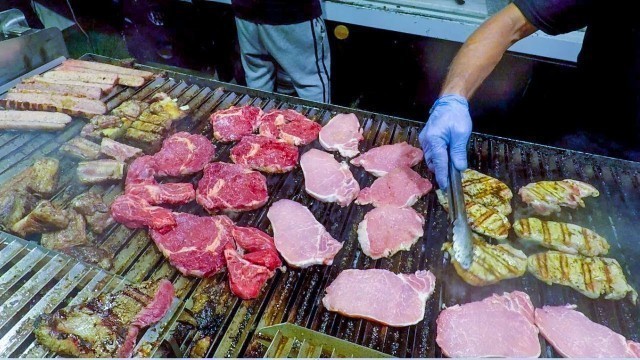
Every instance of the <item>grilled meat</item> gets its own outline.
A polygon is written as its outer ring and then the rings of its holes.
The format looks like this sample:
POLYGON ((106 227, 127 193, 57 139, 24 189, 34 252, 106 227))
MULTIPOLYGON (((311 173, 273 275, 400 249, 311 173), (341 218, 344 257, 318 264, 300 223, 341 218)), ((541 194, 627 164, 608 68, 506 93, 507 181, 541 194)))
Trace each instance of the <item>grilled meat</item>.
POLYGON ((48 200, 41 200, 33 210, 28 215, 17 222, 11 227, 11 231, 22 237, 36 233, 41 233, 54 230, 63 229, 69 225, 70 217, 67 211, 55 208, 48 200))
POLYGON ((72 257, 90 264, 96 265, 106 270, 110 270, 113 266, 112 256, 105 250, 92 245, 79 245, 61 249, 62 252, 72 257))
POLYGON ((10 229, 13 225, 26 216, 36 207, 37 200, 34 196, 23 190, 18 190, 14 191, 8 191, 0 195, 0 225, 5 229, 10 229))
MULTIPOLYGON (((478 233, 495 239, 502 240, 507 238, 511 225, 506 216, 499 212, 469 200, 465 202, 468 223, 471 229, 478 233)), ((442 190, 437 190, 436 193, 440 203, 448 212, 448 201, 446 196, 442 190)))
POLYGON ((32 110, 61 112, 70 115, 74 115, 88 117, 98 114, 103 114, 107 112, 107 108, 105 104, 99 100, 62 95, 42 93, 8 93, 5 98, 0 100, 0 104, 7 109, 20 110, 32 110))
POLYGON ((524 275, 527 267, 527 257, 523 252, 506 244, 493 245, 486 242, 479 236, 475 234, 473 236, 473 261, 469 270, 463 269, 455 259, 453 255, 453 245, 450 241, 443 244, 442 250, 447 251, 451 256, 454 267, 459 276, 466 282, 474 286, 484 286, 494 284, 502 280, 514 278, 524 275))
POLYGON ((57 187, 58 179, 59 162, 56 158, 44 157, 36 161, 35 161, 30 170, 30 179, 28 180, 27 189, 38 195, 45 197, 49 197, 53 194, 57 187))
POLYGON ((81 137, 76 137, 63 144, 59 150, 71 157, 75 158, 79 160, 93 160, 97 159, 100 155, 100 146, 93 142, 81 137))
POLYGON ((103 94, 112 91, 115 85, 110 84, 90 83, 79 81, 57 80, 52 79, 41 76, 34 76, 30 78, 23 79, 22 83, 35 83, 58 84, 78 86, 85 86, 99 88, 103 94))
POLYGON ((55 131, 63 129, 72 121, 72 118, 66 114, 41 111, 28 111, 6 110, 0 110, 0 130, 32 130, 55 131))
POLYGON ((101 196, 94 192, 88 192, 77 196, 71 202, 71 207, 79 213, 85 216, 86 222, 91 231, 96 234, 101 234, 110 226, 115 223, 109 212, 109 208, 103 201, 101 196))
POLYGON ((514 195, 506 184, 494 178, 471 169, 468 169, 462 173, 462 185, 465 196, 476 203, 497 211, 506 216, 512 212, 510 201, 514 195))
POLYGON ((561 206, 573 208, 584 207, 585 204, 582 198, 590 196, 595 197, 599 196, 599 192, 595 187, 580 181, 567 179, 560 181, 542 181, 526 185, 519 190, 522 201, 531 206, 538 215, 549 215, 554 212, 560 212, 561 206))
POLYGON ((154 125, 154 124, 141 121, 137 120, 139 121, 135 121, 131 124, 131 128, 133 128, 142 131, 149 132, 157 134, 163 134, 165 133, 167 129, 163 126, 154 125))
POLYGON ((163 136, 158 134, 147 132, 132 128, 128 128, 125 133, 125 138, 139 143, 146 144, 156 144, 162 141, 163 136))
POLYGON ((102 84, 113 85, 117 84, 118 80, 118 74, 102 73, 100 74, 79 72, 75 71, 59 70, 45 72, 42 76, 49 79, 56 80, 73 81, 77 81, 89 83, 97 83, 102 84))
POLYGON ((517 236, 525 240, 531 241, 544 247, 572 254, 580 254, 588 256, 597 256, 607 254, 610 246, 605 238, 590 230, 577 225, 559 222, 545 221, 535 218, 519 219, 514 225, 514 229, 517 236))
POLYGON ((60 250, 74 246, 90 244, 86 234, 86 223, 82 215, 73 210, 66 210, 67 215, 68 225, 60 230, 52 232, 45 232, 42 236, 41 241, 41 245, 52 250, 60 250))
POLYGON ((132 355, 138 333, 142 329, 160 320, 168 312, 174 297, 174 291, 172 283, 165 279, 157 281, 149 281, 134 285, 127 285, 122 290, 110 293, 104 293, 86 302, 61 309, 50 315, 46 314, 41 315, 34 331, 37 341, 49 349, 63 356, 90 357, 128 357, 132 355))
MULTIPOLYGON (((134 75, 122 74, 117 74, 117 84, 127 86, 134 87, 138 87, 144 85, 145 81, 144 77, 134 75)), ((101 70, 97 70, 93 69, 83 68, 67 64, 63 64, 57 68, 56 67, 56 71, 60 70, 61 71, 79 72, 89 74, 104 74, 105 72, 101 70)))
POLYGON ((145 110, 149 108, 149 104, 145 102, 137 100, 129 100, 124 102, 112 111, 112 115, 129 118, 130 120, 134 120, 138 118, 145 110))
POLYGON ((542 281, 548 284, 558 284, 568 286, 588 297, 594 299, 604 296, 605 299, 618 300, 630 295, 634 305, 639 294, 628 284, 622 269, 618 262, 614 259, 599 257, 587 257, 579 255, 573 255, 555 251, 548 251, 529 256, 527 262, 528 271, 542 281))
POLYGON ((113 115, 98 115, 91 118, 90 122, 81 129, 81 136, 97 140, 105 137, 113 139, 116 139, 124 135, 125 131, 131 125, 131 120, 126 118, 113 115))
POLYGON ((101 142, 100 149, 101 153, 123 162, 130 160, 139 156, 143 155, 142 150, 138 148, 124 144, 108 138, 103 138, 101 142))
POLYGON ((77 172, 78 178, 82 184, 88 185, 110 181, 114 181, 121 180, 124 175, 124 171, 125 163, 115 160, 96 160, 92 161, 87 161, 78 163, 77 172))
POLYGON ((82 60, 69 59, 64 61, 63 66, 68 66, 80 68, 96 70, 108 73, 114 73, 120 75, 129 75, 142 77, 146 80, 150 79, 154 77, 154 73, 152 72, 114 65, 82 60))
POLYGON ((82 97, 93 99, 100 99, 102 96, 102 90, 97 87, 79 85, 57 84, 32 82, 33 83, 17 83, 13 89, 9 90, 11 92, 22 92, 45 93, 82 97))

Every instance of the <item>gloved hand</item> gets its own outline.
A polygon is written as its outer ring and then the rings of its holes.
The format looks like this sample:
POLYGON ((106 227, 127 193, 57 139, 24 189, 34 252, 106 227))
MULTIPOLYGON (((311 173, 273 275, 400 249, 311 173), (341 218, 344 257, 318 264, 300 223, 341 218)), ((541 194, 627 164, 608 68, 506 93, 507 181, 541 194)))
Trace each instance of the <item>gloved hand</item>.
POLYGON ((448 171, 449 156, 458 170, 462 171, 467 168, 467 145, 472 129, 472 123, 467 100, 463 97, 458 95, 444 95, 435 102, 430 111, 430 116, 419 136, 419 140, 425 155, 425 160, 429 169, 435 173, 437 181, 441 189, 445 190, 449 186, 448 171))

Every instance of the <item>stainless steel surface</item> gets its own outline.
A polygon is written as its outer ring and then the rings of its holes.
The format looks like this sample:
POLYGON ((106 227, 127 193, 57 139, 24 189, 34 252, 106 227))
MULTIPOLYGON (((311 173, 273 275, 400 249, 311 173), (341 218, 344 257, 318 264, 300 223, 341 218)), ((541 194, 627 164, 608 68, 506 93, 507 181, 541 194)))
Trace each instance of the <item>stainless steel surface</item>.
POLYGON ((0 12, 0 32, 4 37, 8 37, 19 36, 33 30, 29 26, 24 15, 20 10, 16 9, 11 9, 0 12))
POLYGON ((467 219, 465 202, 462 185, 462 177, 460 171, 456 169, 452 162, 449 162, 449 174, 450 184, 447 190, 449 198, 449 203, 452 225, 453 256, 463 269, 468 270, 471 266, 473 259, 473 255, 472 234, 467 219))
POLYGON ((6 83, 0 85, 0 98, 3 98, 6 92, 24 79, 40 74, 53 68, 61 64, 67 58, 63 57, 58 57, 60 58, 55 59, 32 70, 6 83))

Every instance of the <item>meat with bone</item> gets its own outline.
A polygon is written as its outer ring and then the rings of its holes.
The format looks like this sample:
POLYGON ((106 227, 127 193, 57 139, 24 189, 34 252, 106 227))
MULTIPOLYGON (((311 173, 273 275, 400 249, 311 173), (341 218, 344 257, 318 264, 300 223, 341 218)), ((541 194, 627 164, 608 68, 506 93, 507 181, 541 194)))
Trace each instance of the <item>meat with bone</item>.
POLYGON ((49 349, 63 356, 90 357, 106 357, 127 358, 132 355, 139 331, 157 322, 164 317, 169 310, 175 296, 173 285, 165 279, 154 281, 148 281, 133 285, 127 285, 122 290, 110 293, 104 293, 83 303, 66 307, 59 310, 52 314, 41 315, 34 331, 37 341, 49 349))
POLYGON ((230 211, 235 212, 252 210, 262 207, 268 200, 267 184, 265 176, 258 172, 250 169, 243 165, 214 162, 206 165, 204 169, 204 175, 199 181, 196 193, 196 199, 198 203, 211 213, 218 211, 230 211))
POLYGON ((160 207, 150 205, 145 199, 131 195, 120 195, 113 202, 110 209, 113 219, 117 222, 131 229, 149 227, 156 230, 160 233, 165 233, 171 230, 176 224, 176 220, 170 210, 160 207))
POLYGON ((576 310, 576 305, 566 305, 564 306, 547 306, 535 309, 535 323, 543 337, 547 340, 562 357, 571 358, 638 358, 640 354, 634 351, 640 344, 626 339, 621 335, 604 326, 592 321, 582 313, 576 310))
POLYGON ((118 75, 111 73, 97 73, 99 74, 64 70, 53 70, 47 72, 42 75, 45 78, 50 79, 55 81, 59 80, 68 81, 78 81, 88 83, 95 83, 102 84, 113 85, 117 84, 118 80, 118 75))
POLYGON ((95 83, 91 83, 79 81, 57 80, 52 79, 44 77, 40 75, 39 76, 35 76, 22 80, 23 83, 35 83, 56 84, 92 87, 100 89, 104 95, 105 94, 113 90, 115 86, 112 84, 95 83))
POLYGON ((0 110, 0 130, 31 130, 54 131, 63 129, 73 120, 69 115, 61 113, 55 113, 43 111, 29 111, 7 110, 0 110))
POLYGON ((56 189, 58 184, 58 178, 59 162, 57 159, 49 157, 44 157, 35 161, 30 170, 30 176, 27 185, 27 189, 34 193, 43 197, 50 197, 56 189))
POLYGON ((301 156, 300 164, 303 171, 305 184, 305 189, 308 194, 317 199, 324 202, 334 202, 343 207, 348 205, 357 197, 360 190, 360 186, 353 176, 346 162, 338 163, 334 158, 332 154, 316 149, 311 149, 301 156))
POLYGON ((29 214, 17 222, 11 227, 11 231, 22 237, 26 237, 27 235, 62 229, 66 228, 69 224, 70 219, 66 210, 56 208, 49 200, 41 200, 29 214))
POLYGON ((47 232, 42 235, 41 244, 46 248, 53 250, 60 250, 79 245, 84 245, 89 243, 86 233, 86 222, 82 215, 74 210, 67 210, 65 215, 69 224, 60 230, 52 232, 47 232))
POLYGON ((100 152, 119 161, 124 162, 137 157, 143 155, 142 150, 138 148, 118 142, 109 138, 103 138, 100 145, 100 152))
POLYGON ((77 170, 77 174, 79 181, 83 184, 88 185, 105 182, 123 180, 125 164, 122 162, 115 160, 110 160, 102 159, 104 160, 85 161, 78 163, 77 170))
POLYGON ((38 201, 36 197, 22 189, 4 192, 0 196, 0 228, 6 229, 10 229, 13 225, 26 216, 36 207, 38 201))
MULTIPOLYGON (((126 86, 135 87, 143 86, 146 81, 144 77, 134 75, 124 74, 117 74, 117 84, 126 86)), ((79 67, 64 63, 61 66, 57 67, 55 71, 76 72, 90 74, 105 74, 104 70, 99 70, 79 67)))
POLYGON ((89 98, 92 99, 100 99, 102 96, 102 90, 98 87, 82 85, 54 84, 33 82, 31 83, 18 83, 9 92, 40 93, 49 93, 54 94, 89 98))
POLYGON ((70 115, 74 115, 88 117, 95 115, 103 114, 107 112, 107 108, 105 104, 99 100, 61 95, 53 94, 25 93, 8 93, 4 99, 0 100, 0 104, 7 109, 22 110, 32 110, 61 112, 70 115))
POLYGON ((360 205, 371 204, 377 207, 387 205, 397 207, 408 207, 414 205, 418 199, 429 192, 432 188, 430 181, 422 177, 410 168, 406 167, 398 167, 387 174, 375 180, 371 186, 361 190, 355 202, 360 205))
POLYGON ((71 201, 72 208, 81 214, 84 215, 88 226, 91 231, 96 234, 101 234, 110 226, 115 223, 109 212, 109 207, 104 202, 101 196, 95 192, 90 191, 79 195, 71 201))
POLYGON ((501 296, 495 294, 483 300, 460 305, 449 306, 441 312, 436 321, 437 327, 436 341, 445 356, 470 358, 485 357, 540 357, 541 349, 538 337, 538 330, 534 324, 534 308, 528 295, 522 292, 515 291, 511 293, 505 293, 501 296))
POLYGON ((278 255, 278 252, 274 242, 274 239, 262 231, 256 228, 235 226, 232 231, 233 238, 237 246, 243 250, 244 254, 244 259, 249 261, 254 264, 266 267, 270 270, 275 270, 281 267, 282 263, 278 255))
POLYGON ((303 268, 313 265, 331 265, 335 256, 339 252, 343 245, 332 237, 326 230, 323 225, 318 222, 308 208, 296 202, 287 199, 283 199, 274 203, 268 211, 267 216, 273 228, 275 245, 278 251, 289 265, 296 267, 303 268))
POLYGON ((599 191, 594 187, 586 183, 574 180, 567 179, 560 181, 542 181, 528 184, 519 190, 519 194, 524 202, 531 206, 536 213, 540 215, 549 215, 554 212, 560 212, 561 207, 568 207, 574 209, 579 206, 584 208, 585 204, 582 198, 591 196, 595 197, 599 196, 599 191))
POLYGON ((96 62, 72 59, 68 59, 64 61, 63 65, 75 67, 88 69, 97 70, 108 73, 113 73, 121 75, 130 75, 142 77, 148 80, 154 77, 154 73, 153 72, 136 69, 120 66, 96 62))
POLYGON ((206 216, 202 217, 186 213, 173 213, 177 224, 172 230, 164 233, 154 230, 150 230, 150 235, 159 249, 182 274, 200 277, 207 277, 215 274, 223 268, 225 264, 224 250, 233 248, 233 240, 231 232, 234 224, 227 216, 206 216))
POLYGON ((551 249, 573 254, 580 254, 588 256, 597 256, 607 254, 610 246, 606 239, 591 230, 573 224, 550 221, 545 221, 535 218, 527 218, 518 220, 514 225, 515 234, 520 238, 551 249))
MULTIPOLYGON (((500 212, 475 202, 465 195, 465 204, 467 216, 467 220, 471 229, 476 232, 485 236, 500 240, 507 239, 511 225, 507 217, 500 212)), ((436 193, 439 203, 443 206, 446 211, 449 211, 448 199, 444 192, 439 188, 436 193)))
POLYGON ((162 184, 131 184, 126 186, 125 193, 131 195, 145 199, 150 205, 159 205, 164 204, 177 205, 186 204, 192 201, 196 198, 196 194, 193 185, 189 183, 166 183, 162 184))
POLYGON ((386 145, 376 147, 357 157, 351 160, 351 164, 362 167, 367 171, 375 176, 380 177, 385 175, 396 168, 401 167, 412 167, 418 164, 423 158, 423 151, 410 145, 405 142, 386 145))
POLYGON ((286 143, 297 146, 309 144, 317 138, 322 126, 306 117, 295 110, 289 109, 282 110, 278 109, 267 111, 260 119, 260 124, 259 131, 260 135, 271 138, 280 139, 286 143))
POLYGON ((152 156, 145 155, 134 160, 129 166, 127 171, 125 184, 125 188, 133 184, 155 184, 157 183, 154 177, 157 173, 156 159, 152 156))
POLYGON ((235 107, 233 106, 227 109, 217 111, 210 116, 210 121, 212 125, 214 137, 221 142, 230 142, 239 140, 244 136, 251 135, 258 127, 260 118, 263 114, 262 109, 254 106, 249 106, 235 107))
POLYGON ((246 136, 231 149, 231 158, 234 163, 245 165, 253 169, 268 173, 284 173, 293 169, 298 164, 298 150, 295 146, 273 139, 262 136, 246 136))
POLYGON ((329 121, 319 132, 319 141, 323 148, 328 151, 338 151, 341 156, 350 158, 355 156, 359 153, 358 146, 359 142, 364 140, 363 131, 355 114, 338 114, 329 121))
POLYGON ((398 208, 391 206, 383 206, 374 209, 367 213, 357 229, 358 236, 358 240, 364 253, 375 260, 384 257, 389 257, 402 250, 409 250, 423 234, 424 218, 410 207, 406 208, 398 208))
POLYGON ((116 116, 129 118, 130 120, 134 120, 138 118, 143 112, 149 108, 149 103, 143 101, 135 100, 127 100, 114 109, 113 108, 112 114, 116 116))
POLYGON ((330 311, 337 312, 346 316, 366 319, 376 321, 389 326, 402 327, 416 324, 424 319, 426 302, 435 289, 436 278, 431 272, 422 270, 411 274, 395 274, 387 270, 379 269, 360 270, 356 269, 349 269, 341 272, 337 277, 326 289, 326 294, 322 301, 324 306, 330 311))
POLYGON ((76 159, 85 161, 98 159, 100 155, 100 146, 97 144, 91 141, 81 137, 75 137, 64 144, 60 147, 60 151, 71 157, 76 159))
POLYGON ((190 134, 186 132, 179 132, 164 140, 161 150, 154 155, 156 165, 157 175, 162 176, 179 176, 192 174, 201 171, 212 159, 215 153, 215 147, 206 137, 196 134, 190 134))

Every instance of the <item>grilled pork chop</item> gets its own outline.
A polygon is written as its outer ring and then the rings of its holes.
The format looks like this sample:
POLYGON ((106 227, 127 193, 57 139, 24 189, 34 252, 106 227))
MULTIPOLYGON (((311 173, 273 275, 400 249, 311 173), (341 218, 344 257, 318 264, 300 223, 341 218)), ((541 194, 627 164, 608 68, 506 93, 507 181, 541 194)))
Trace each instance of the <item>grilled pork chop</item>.
MULTIPOLYGON (((470 228, 474 231, 478 233, 494 239, 503 240, 507 238, 511 225, 507 217, 498 211, 488 208, 471 200, 465 199, 465 205, 467 214, 467 218, 470 228)), ((443 207, 448 211, 448 201, 445 193, 441 190, 437 190, 436 193, 438 200, 443 207)))
POLYGON ((300 160, 300 164, 303 171, 305 184, 305 189, 308 194, 317 199, 324 202, 334 202, 343 207, 348 205, 357 197, 360 190, 360 186, 353 176, 346 162, 338 163, 332 154, 316 149, 311 149, 303 154, 300 160))
POLYGON ((591 230, 572 224, 550 221, 545 221, 535 218, 519 219, 514 225, 514 231, 519 238, 530 241, 550 249, 557 250, 571 254, 580 254, 588 256, 597 256, 607 254, 610 247, 606 239, 591 230))
POLYGON ((398 207, 408 207, 414 205, 418 199, 427 193, 432 189, 432 185, 429 180, 423 178, 409 167, 399 167, 380 178, 376 179, 370 187, 362 189, 355 200, 356 204, 362 205, 371 204, 377 207, 387 205, 398 207))
POLYGON ((573 255, 555 251, 549 251, 529 256, 527 261, 529 272, 542 281, 548 284, 554 283, 571 287, 589 298, 596 299, 603 295, 605 299, 618 300, 630 295, 632 302, 636 303, 638 294, 627 282, 622 268, 615 259, 598 257, 587 257, 579 255, 573 255))
POLYGON ((168 312, 174 297, 174 289, 172 283, 165 279, 157 281, 149 281, 134 285, 127 285, 122 290, 111 293, 104 293, 86 302, 61 309, 50 315, 41 315, 34 331, 37 341, 49 349, 63 356, 90 357, 114 357, 127 358, 132 355, 137 337, 140 330, 157 322, 168 312))
POLYGON ((319 137, 319 141, 323 148, 328 151, 338 151, 341 156, 350 158, 356 156, 359 152, 358 145, 364 138, 362 134, 363 130, 360 126, 359 121, 355 114, 339 114, 334 117, 320 130, 319 137))
POLYGON ((522 201, 530 205, 537 214, 542 215, 549 215, 554 212, 559 212, 562 206, 574 209, 578 207, 585 207, 583 197, 595 197, 599 196, 599 191, 594 187, 586 183, 574 180, 567 179, 560 181, 542 181, 526 185, 519 190, 522 201))
POLYGON ((384 145, 371 149, 365 153, 358 156, 350 161, 353 165, 362 167, 367 171, 375 176, 380 177, 385 175, 396 168, 401 167, 412 167, 418 164, 423 158, 423 151, 404 142, 394 144, 384 145))

